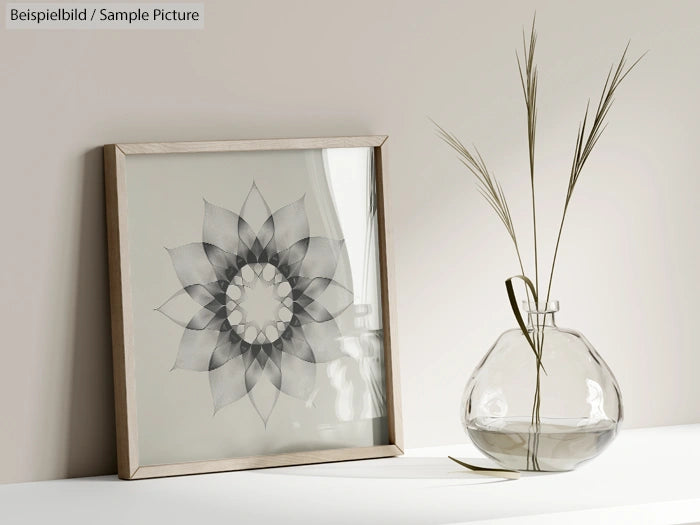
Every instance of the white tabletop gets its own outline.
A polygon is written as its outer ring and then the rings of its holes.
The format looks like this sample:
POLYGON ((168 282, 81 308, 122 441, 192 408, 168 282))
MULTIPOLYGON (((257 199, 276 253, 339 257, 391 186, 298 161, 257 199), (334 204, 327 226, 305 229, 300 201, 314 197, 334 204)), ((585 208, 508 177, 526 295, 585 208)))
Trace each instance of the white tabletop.
POLYGON ((409 450, 404 457, 375 460, 124 482, 113 476, 6 485, 0 485, 0 523, 87 523, 92 524, 151 523, 184 524, 221 523, 350 524, 389 523, 412 524, 483 523, 505 524, 518 523, 558 524, 597 523, 674 524, 700 522, 700 424, 624 431, 600 457, 576 471, 558 474, 525 474, 517 481, 505 481, 475 475, 446 459, 447 454, 463 458, 481 457, 470 444, 409 450))

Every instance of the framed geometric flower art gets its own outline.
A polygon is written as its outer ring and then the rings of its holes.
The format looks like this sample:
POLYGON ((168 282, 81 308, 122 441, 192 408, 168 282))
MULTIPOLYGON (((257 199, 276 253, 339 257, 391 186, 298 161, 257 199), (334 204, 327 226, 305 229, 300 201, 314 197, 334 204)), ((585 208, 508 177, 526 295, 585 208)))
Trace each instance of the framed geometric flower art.
POLYGON ((381 148, 386 136, 105 145, 105 165, 119 477, 129 479, 390 456, 402 453, 397 360, 391 346, 390 301, 382 177, 381 148))

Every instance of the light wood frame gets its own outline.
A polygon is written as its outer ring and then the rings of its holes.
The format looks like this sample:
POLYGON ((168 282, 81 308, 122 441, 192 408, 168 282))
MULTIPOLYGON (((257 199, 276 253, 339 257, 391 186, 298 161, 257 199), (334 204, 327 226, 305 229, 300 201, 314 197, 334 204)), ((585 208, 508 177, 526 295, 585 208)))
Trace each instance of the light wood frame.
POLYGON ((339 461, 395 456, 403 454, 400 390, 398 378, 398 360, 392 344, 394 310, 392 277, 388 271, 389 264, 384 189, 381 148, 387 136, 247 140, 122 144, 104 145, 105 181, 111 308, 118 463, 118 476, 123 479, 135 479, 339 461), (135 391, 135 367, 127 220, 127 209, 125 179, 127 155, 173 153, 232 152, 238 151, 311 149, 373 147, 376 179, 379 256, 385 360, 386 393, 389 445, 312 451, 160 465, 139 465, 137 418, 135 391))

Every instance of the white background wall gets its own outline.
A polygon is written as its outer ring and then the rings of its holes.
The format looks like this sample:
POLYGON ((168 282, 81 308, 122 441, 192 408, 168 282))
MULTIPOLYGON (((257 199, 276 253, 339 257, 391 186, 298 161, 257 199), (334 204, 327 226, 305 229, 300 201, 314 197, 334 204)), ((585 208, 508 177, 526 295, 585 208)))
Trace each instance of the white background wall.
POLYGON ((502 280, 518 270, 506 236, 451 153, 435 137, 426 116, 431 116, 470 142, 476 142, 507 190, 523 243, 527 245, 528 184, 524 113, 514 52, 535 8, 538 16, 541 99, 537 159, 543 266, 551 255, 577 125, 588 97, 597 97, 608 68, 631 37, 631 53, 651 52, 621 89, 606 132, 581 178, 566 227, 553 294, 563 302, 559 323, 582 330, 614 369, 624 393, 628 427, 700 422, 700 353, 697 347, 698 287, 698 189, 700 3, 692 1, 508 1, 207 2, 204 31, 0 31, 0 177, 0 237, 3 243, 0 277, 3 340, 0 373, 0 481, 20 481, 115 472, 115 458, 101 145, 116 142, 387 134, 386 161, 399 293, 397 305, 406 443, 408 447, 463 441, 457 412, 462 388, 473 367, 501 331, 513 325, 502 280))

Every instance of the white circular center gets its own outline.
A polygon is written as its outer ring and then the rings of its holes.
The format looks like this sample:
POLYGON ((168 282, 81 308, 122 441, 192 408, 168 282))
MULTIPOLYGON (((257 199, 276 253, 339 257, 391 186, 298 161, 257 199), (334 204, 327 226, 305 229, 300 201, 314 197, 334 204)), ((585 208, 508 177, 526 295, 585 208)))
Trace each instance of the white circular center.
POLYGON ((266 344, 276 341, 285 330, 292 316, 292 306, 291 287, 286 279, 275 266, 268 263, 258 263, 244 266, 228 287, 227 294, 236 304, 229 314, 228 319, 236 332, 248 343, 266 344))
POLYGON ((241 308, 247 313, 249 319, 254 319, 264 323, 264 322, 276 320, 278 310, 281 305, 280 297, 275 293, 275 289, 273 285, 261 279, 257 279, 247 288, 240 304, 241 308))

